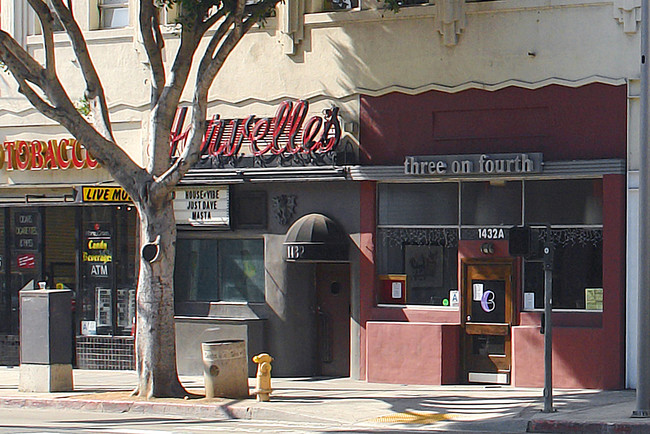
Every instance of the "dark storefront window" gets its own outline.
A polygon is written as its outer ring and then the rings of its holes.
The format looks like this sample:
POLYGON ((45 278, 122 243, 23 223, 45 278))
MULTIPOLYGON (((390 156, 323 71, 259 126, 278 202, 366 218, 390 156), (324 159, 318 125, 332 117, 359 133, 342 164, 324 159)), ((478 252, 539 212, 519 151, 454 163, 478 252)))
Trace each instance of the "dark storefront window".
POLYGON ((136 271, 136 211, 130 206, 109 207, 105 206, 84 207, 81 228, 81 272, 82 282, 80 292, 79 318, 81 322, 81 333, 86 335, 101 334, 130 334, 135 315, 136 271))
POLYGON ((411 226, 442 225, 458 225, 458 183, 441 183, 439 184, 380 184, 378 188, 379 192, 379 212, 378 221, 379 225, 394 226, 406 225, 411 226))
POLYGON ((487 182, 465 182, 461 184, 462 209, 461 213, 463 225, 516 225, 521 223, 521 194, 522 186, 520 181, 487 182))
MULTIPOLYGON (((553 283, 553 307, 559 309, 602 310, 603 288, 602 279, 602 179, 576 180, 484 181, 477 182, 410 184, 378 184, 377 270, 381 281, 377 299, 378 303, 451 305, 452 293, 458 287, 458 241, 460 233, 474 233, 474 229, 489 226, 503 228, 507 232, 507 228, 524 223, 534 226, 551 225, 551 234, 556 250, 554 260, 553 283), (391 299, 385 281, 406 280, 406 295, 391 299)), ((523 261, 523 306, 525 310, 542 309, 544 280, 541 263, 536 261, 523 261)))
MULTIPOLYGON (((574 231, 574 236, 565 244, 556 244, 553 265, 553 279, 552 296, 554 309, 602 310, 603 287, 602 282, 602 231, 574 231)), ((524 265, 524 295, 529 298, 527 309, 544 309, 544 274, 541 262, 526 261, 524 265)), ((553 238, 561 238, 563 230, 553 231, 553 238)))
POLYGON ((9 230, 5 239, 7 254, 3 261, 4 273, 6 277, 6 293, 9 313, 8 321, 2 321, 7 324, 8 332, 14 334, 18 334, 19 314, 19 290, 24 289, 38 289, 38 282, 43 280, 43 255, 42 251, 43 233, 41 208, 33 208, 13 208, 6 211, 7 223, 9 230))
POLYGON ((3 241, 0 245, 0 333, 18 334, 19 290, 24 289, 37 289, 40 282, 45 282, 45 288, 72 290, 75 303, 71 308, 74 312, 76 333, 90 334, 130 334, 135 310, 135 292, 137 273, 135 264, 137 219, 135 209, 130 206, 50 206, 46 207, 3 208, 0 226, 3 241))
POLYGON ((232 207, 232 211, 234 215, 234 221, 237 229, 266 229, 267 225, 267 196, 265 191, 237 191, 232 207))
MULTIPOLYGON (((602 184, 602 179, 587 179, 585 180, 564 180, 532 181, 526 182, 525 195, 525 221, 532 226, 542 223, 551 225, 551 235, 555 249, 553 268, 553 284, 552 295, 553 309, 603 310, 603 301, 602 184)), ((524 261, 524 309, 543 309, 544 299, 544 275, 541 262, 524 261)), ((539 236, 546 237, 544 229, 539 236)))
POLYGON ((177 302, 191 301, 264 302, 264 239, 217 239, 213 238, 191 239, 179 236, 177 243, 175 274, 175 293, 177 302))
POLYGON ((379 185, 378 273, 383 276, 406 275, 405 294, 392 300, 390 293, 381 296, 380 303, 400 303, 445 306, 450 305, 451 291, 457 291, 458 201, 458 183, 439 183, 435 184, 383 184, 379 185))
POLYGON ((526 204, 526 223, 532 225, 537 224, 568 225, 602 225, 602 179, 595 180, 566 180, 532 181, 526 182, 525 200, 526 204))
POLYGON ((8 290, 5 277, 6 273, 6 262, 7 258, 5 246, 5 242, 7 234, 5 223, 5 217, 6 209, 0 207, 0 241, 0 267, 0 319, 0 334, 7 334, 11 332, 11 320, 10 320, 12 313, 12 297, 8 290))
POLYGON ((48 288, 69 289, 76 293, 76 228, 75 224, 77 211, 77 207, 50 207, 45 209, 45 229, 44 234, 45 266, 45 279, 48 288))

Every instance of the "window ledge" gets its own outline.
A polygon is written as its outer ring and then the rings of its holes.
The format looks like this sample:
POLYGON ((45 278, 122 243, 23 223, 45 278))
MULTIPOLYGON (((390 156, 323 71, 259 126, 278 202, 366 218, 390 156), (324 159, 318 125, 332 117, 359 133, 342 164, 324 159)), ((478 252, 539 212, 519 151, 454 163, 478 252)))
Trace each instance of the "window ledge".
POLYGON ((458 311, 460 307, 450 307, 442 306, 424 305, 402 304, 397 304, 381 303, 376 305, 376 308, 389 308, 398 309, 415 310, 438 311, 447 311, 445 312, 454 311, 458 311))
POLYGON ((266 321, 266 318, 252 317, 248 318, 226 317, 220 317, 208 316, 210 317, 202 316, 191 316, 175 315, 174 319, 178 321, 213 321, 236 322, 241 322, 262 321, 266 321))
POLYGON ((267 304, 263 302, 221 302, 199 301, 184 301, 175 303, 176 318, 196 318, 207 319, 230 320, 244 321, 262 319, 269 317, 267 304))
POLYGON ((334 11, 306 13, 304 18, 306 26, 316 26, 343 25, 350 22, 366 22, 409 19, 416 18, 426 18, 433 17, 435 12, 435 5, 429 4, 422 4, 401 8, 399 12, 395 13, 381 9, 371 9, 365 10, 355 9, 343 11, 334 11))
MULTIPOLYGON (((603 312, 591 310, 562 310, 554 309, 552 313, 553 327, 562 328, 601 328, 603 324, 603 312)), ((523 311, 520 314, 520 325, 525 326, 540 326, 541 315, 545 312, 541 310, 523 311)))
MULTIPOLYGON (((135 32, 133 27, 122 27, 124 28, 106 29, 101 29, 84 31, 83 35, 89 45, 98 42, 108 41, 115 42, 120 41, 124 42, 125 41, 129 42, 133 40, 135 32)), ((63 32, 58 32, 54 34, 54 39, 55 45, 69 45, 70 43, 67 33, 63 32)), ((39 34, 35 35, 29 35, 27 38, 27 46, 42 46, 43 42, 42 35, 39 34)))
MULTIPOLYGON (((317 26, 340 25, 351 22, 399 20, 417 18, 427 18, 435 16, 436 6, 432 2, 401 7, 397 13, 379 7, 375 9, 356 9, 348 10, 305 13, 305 25, 317 26)), ((470 2, 465 4, 467 14, 477 14, 501 12, 510 12, 530 10, 549 9, 572 7, 591 7, 606 6, 611 7, 611 0, 556 0, 553 5, 549 5, 547 0, 502 0, 500 1, 492 1, 470 2)))

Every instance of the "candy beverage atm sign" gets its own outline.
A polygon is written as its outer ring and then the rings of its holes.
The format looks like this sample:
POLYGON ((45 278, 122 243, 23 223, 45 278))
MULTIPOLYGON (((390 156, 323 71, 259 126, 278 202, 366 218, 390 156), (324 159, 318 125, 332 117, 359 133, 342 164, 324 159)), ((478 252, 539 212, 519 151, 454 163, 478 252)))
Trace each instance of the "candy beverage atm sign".
POLYGON ((86 168, 95 169, 99 164, 83 146, 75 139, 54 139, 46 141, 37 140, 27 141, 22 140, 16 141, 5 141, 0 150, 0 169, 25 171, 29 170, 33 171, 53 169, 82 169, 86 168))

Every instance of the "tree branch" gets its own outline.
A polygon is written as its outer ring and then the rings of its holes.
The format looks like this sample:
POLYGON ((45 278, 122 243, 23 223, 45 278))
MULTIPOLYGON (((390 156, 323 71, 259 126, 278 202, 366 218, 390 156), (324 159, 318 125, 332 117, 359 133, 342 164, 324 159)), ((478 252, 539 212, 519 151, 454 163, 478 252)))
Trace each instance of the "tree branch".
POLYGON ((199 65, 198 73, 198 77, 202 77, 211 64, 214 53, 222 42, 223 39, 231 27, 235 19, 234 14, 228 14, 225 19, 220 25, 211 38, 207 46, 204 54, 199 65))
POLYGON ((52 106, 42 99, 31 87, 24 79, 20 79, 16 78, 19 85, 19 92, 23 94, 34 107, 41 113, 50 118, 54 120, 59 116, 55 107, 52 106))
POLYGON ((210 16, 204 21, 202 25, 205 29, 203 32, 204 33, 208 30, 227 14, 227 9, 222 7, 216 12, 210 16))
POLYGON ((269 10, 277 4, 280 0, 266 0, 252 6, 246 6, 246 0, 237 0, 234 11, 229 13, 211 38, 202 57, 197 74, 195 89, 195 95, 192 106, 192 126, 186 146, 180 156, 174 163, 157 181, 158 186, 173 185, 181 179, 198 159, 200 155, 200 148, 205 132, 206 125, 207 99, 208 92, 226 59, 242 38, 260 19, 269 10), (244 15, 248 16, 247 20, 243 19, 244 15))
POLYGON ((143 44, 145 48, 148 58, 153 81, 151 93, 151 102, 152 108, 156 104, 163 90, 165 83, 165 72, 162 55, 162 51, 164 44, 158 21, 157 9, 154 5, 152 0, 141 0, 140 5, 139 18, 140 30, 143 40, 143 44))
POLYGON ((104 137, 90 125, 78 113, 74 107, 66 109, 52 106, 42 99, 26 81, 17 78, 19 90, 40 113, 62 125, 76 137, 93 155, 101 164, 105 166, 119 183, 135 198, 139 193, 135 186, 137 181, 142 180, 146 173, 143 169, 139 168, 122 149, 104 137), (72 115, 77 112, 77 116, 72 115))
POLYGON ((45 72, 44 68, 29 55, 9 34, 4 31, 0 30, 0 47, 3 47, 0 51, 0 60, 6 64, 14 76, 17 76, 24 80, 32 82, 40 87, 42 85, 45 72))
POLYGON ((54 46, 53 33, 53 25, 54 19, 46 3, 41 0, 28 0, 28 2, 38 16, 42 29, 42 35, 44 43, 45 57, 46 61, 45 66, 45 74, 49 80, 56 78, 56 70, 54 46))
POLYGON ((169 136, 174 118, 174 114, 187 83, 195 54, 203 36, 208 29, 201 25, 201 14, 191 15, 194 21, 184 23, 181 32, 181 41, 170 70, 169 82, 165 87, 152 114, 152 120, 156 118, 151 129, 153 137, 151 142, 153 147, 148 167, 148 171, 155 176, 159 176, 169 169, 169 136))
MULTIPOLYGON (((52 5, 68 36, 72 44, 73 50, 80 67, 86 86, 85 97, 89 101, 91 109, 95 119, 95 126, 100 133, 110 141, 115 142, 112 129, 108 107, 103 87, 89 53, 87 45, 80 28, 72 15, 71 11, 63 2, 63 0, 50 0, 52 5)), ((43 4, 42 0, 29 0, 30 4, 34 2, 43 4)))

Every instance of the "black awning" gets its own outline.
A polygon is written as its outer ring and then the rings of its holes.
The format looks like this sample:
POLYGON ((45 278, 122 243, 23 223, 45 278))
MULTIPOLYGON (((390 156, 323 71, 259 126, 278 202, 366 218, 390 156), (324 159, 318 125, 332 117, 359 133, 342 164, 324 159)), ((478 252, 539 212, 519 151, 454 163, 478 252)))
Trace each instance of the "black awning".
POLYGON ((289 228, 285 240, 285 259, 290 262, 341 262, 348 261, 348 238, 346 233, 331 219, 321 214, 309 214, 300 218, 289 228))

